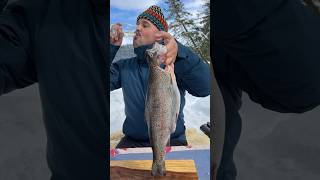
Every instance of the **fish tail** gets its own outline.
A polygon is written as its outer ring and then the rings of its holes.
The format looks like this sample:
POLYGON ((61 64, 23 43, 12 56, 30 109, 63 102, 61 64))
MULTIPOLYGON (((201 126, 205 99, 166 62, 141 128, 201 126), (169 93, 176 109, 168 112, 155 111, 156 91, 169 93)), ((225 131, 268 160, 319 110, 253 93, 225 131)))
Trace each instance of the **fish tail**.
POLYGON ((165 176, 166 174, 165 161, 160 161, 162 162, 153 162, 152 167, 152 175, 155 176, 165 176))

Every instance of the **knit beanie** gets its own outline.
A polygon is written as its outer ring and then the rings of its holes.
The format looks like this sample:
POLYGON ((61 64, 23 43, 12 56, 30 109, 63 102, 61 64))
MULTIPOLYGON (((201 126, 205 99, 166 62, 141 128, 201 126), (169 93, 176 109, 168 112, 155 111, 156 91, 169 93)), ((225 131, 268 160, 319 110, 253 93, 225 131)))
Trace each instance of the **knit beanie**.
POLYGON ((155 5, 152 6, 147 9, 147 10, 140 14, 137 18, 137 22, 141 19, 146 19, 150 21, 161 31, 168 31, 168 25, 161 10, 161 8, 155 5))

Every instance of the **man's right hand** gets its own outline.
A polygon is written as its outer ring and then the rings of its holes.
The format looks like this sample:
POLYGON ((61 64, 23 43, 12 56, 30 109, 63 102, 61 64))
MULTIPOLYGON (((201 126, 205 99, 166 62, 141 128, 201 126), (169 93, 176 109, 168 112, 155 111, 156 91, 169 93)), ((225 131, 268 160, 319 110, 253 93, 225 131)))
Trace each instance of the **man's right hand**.
POLYGON ((117 46, 121 46, 124 34, 122 28, 122 24, 118 23, 111 25, 110 36, 110 38, 111 44, 117 46))

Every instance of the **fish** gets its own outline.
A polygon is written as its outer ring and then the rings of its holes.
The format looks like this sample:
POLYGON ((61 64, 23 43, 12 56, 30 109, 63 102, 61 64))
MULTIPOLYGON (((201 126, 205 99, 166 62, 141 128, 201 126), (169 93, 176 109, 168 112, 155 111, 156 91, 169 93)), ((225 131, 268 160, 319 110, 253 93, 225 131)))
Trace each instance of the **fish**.
POLYGON ((178 88, 175 75, 173 69, 169 72, 161 68, 161 59, 163 54, 167 51, 164 45, 155 42, 152 48, 146 51, 146 57, 149 67, 149 71, 148 84, 146 96, 145 107, 145 119, 147 123, 150 143, 153 153, 153 160, 151 170, 151 174, 154 176, 166 176, 165 158, 166 151, 166 145, 170 143, 170 135, 176 131, 176 125, 180 109, 180 92, 178 88))

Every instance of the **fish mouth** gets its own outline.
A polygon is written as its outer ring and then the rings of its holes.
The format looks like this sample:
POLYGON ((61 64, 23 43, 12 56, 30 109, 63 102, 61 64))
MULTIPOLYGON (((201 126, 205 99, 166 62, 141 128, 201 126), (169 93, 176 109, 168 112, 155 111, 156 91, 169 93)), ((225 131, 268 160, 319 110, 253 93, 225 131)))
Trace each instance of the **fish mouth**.
POLYGON ((152 48, 147 50, 147 55, 151 58, 151 62, 152 60, 154 65, 155 63, 158 67, 159 66, 163 63, 164 55, 167 51, 166 47, 165 46, 160 44, 157 42, 154 43, 152 48))
POLYGON ((154 46, 150 49, 148 49, 149 55, 153 56, 156 55, 157 57, 162 56, 167 52, 167 50, 165 46, 160 44, 157 42, 156 42, 152 45, 154 46))
POLYGON ((153 49, 149 49, 146 51, 148 56, 151 58, 155 58, 156 54, 157 56, 156 50, 152 48, 153 49))

